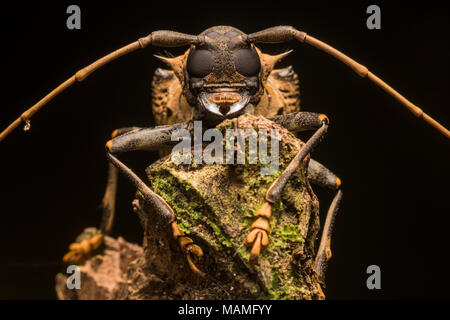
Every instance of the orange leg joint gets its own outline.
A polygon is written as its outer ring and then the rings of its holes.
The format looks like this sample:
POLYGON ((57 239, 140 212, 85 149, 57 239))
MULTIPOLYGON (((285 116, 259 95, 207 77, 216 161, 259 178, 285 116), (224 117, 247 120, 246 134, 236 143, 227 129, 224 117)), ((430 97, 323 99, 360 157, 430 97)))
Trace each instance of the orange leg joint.
POLYGON ((258 258, 261 252, 261 250, 268 246, 269 242, 268 233, 269 235, 270 229, 269 223, 272 213, 271 203, 266 202, 257 210, 256 215, 258 217, 251 226, 251 231, 246 238, 247 245, 252 246, 250 254, 249 262, 252 264, 258 264, 258 258))

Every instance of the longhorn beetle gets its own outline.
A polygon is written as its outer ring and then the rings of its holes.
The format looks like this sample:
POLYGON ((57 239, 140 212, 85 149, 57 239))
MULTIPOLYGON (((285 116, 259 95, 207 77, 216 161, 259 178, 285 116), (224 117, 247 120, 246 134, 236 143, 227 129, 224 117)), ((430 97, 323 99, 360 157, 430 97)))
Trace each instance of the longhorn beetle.
MULTIPOLYGON (((149 128, 123 128, 115 130, 106 145, 106 155, 109 161, 108 181, 102 204, 103 208, 102 222, 99 230, 85 232, 77 242, 70 245, 70 251, 64 257, 65 262, 79 262, 100 246, 104 238, 111 230, 114 215, 115 199, 118 172, 122 172, 154 208, 156 213, 165 218, 186 257, 191 270, 201 275, 192 258, 202 256, 202 249, 179 229, 174 212, 166 202, 149 188, 139 177, 116 157, 118 153, 139 150, 157 150, 171 141, 171 134, 178 129, 191 129, 194 120, 200 120, 208 127, 213 127, 225 119, 235 118, 245 113, 250 113, 262 115, 293 132, 316 130, 289 165, 271 185, 267 192, 264 205, 255 213, 257 217, 246 239, 251 248, 250 263, 257 263, 261 250, 268 245, 272 205, 278 201, 286 184, 299 165, 327 132, 329 120, 325 114, 299 111, 297 76, 291 67, 283 69, 274 69, 275 64, 290 52, 274 56, 263 53, 256 45, 267 43, 281 43, 294 40, 311 45, 333 56, 354 70, 359 76, 369 79, 396 99, 416 116, 422 118, 449 139, 450 132, 362 65, 327 44, 290 26, 279 26, 248 34, 229 26, 218 26, 207 29, 197 36, 170 31, 157 31, 109 54, 77 72, 11 123, 0 135, 0 142, 23 122, 28 129, 32 116, 57 95, 76 82, 81 82, 97 69, 121 56, 150 45, 158 47, 190 47, 179 57, 156 56, 169 66, 170 70, 156 69, 153 87, 153 112, 158 126, 149 128)), ((336 194, 328 211, 315 261, 315 267, 319 280, 323 281, 326 262, 331 257, 330 242, 333 223, 342 197, 341 180, 321 164, 311 159, 308 169, 310 182, 335 190, 336 194)))

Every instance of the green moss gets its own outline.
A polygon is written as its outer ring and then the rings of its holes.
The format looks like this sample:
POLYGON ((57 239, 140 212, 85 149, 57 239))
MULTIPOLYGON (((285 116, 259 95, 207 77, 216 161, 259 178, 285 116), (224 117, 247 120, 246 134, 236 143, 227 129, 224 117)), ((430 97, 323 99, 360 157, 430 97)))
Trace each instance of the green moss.
POLYGON ((227 237, 222 231, 217 224, 212 222, 213 221, 208 220, 208 225, 211 227, 218 238, 219 242, 226 246, 227 247, 232 247, 233 245, 232 240, 227 237))
POLYGON ((238 252, 242 258, 246 261, 250 258, 250 254, 247 248, 243 246, 241 246, 238 250, 238 252))
POLYGON ((211 215, 211 209, 207 207, 203 200, 193 188, 189 185, 179 181, 165 171, 160 171, 154 178, 150 179, 152 186, 157 194, 159 194, 173 209, 177 214, 177 221, 181 230, 187 234, 192 233, 191 226, 205 223, 210 227, 221 244, 227 247, 232 247, 232 241, 222 230, 216 218, 211 215), (179 190, 184 190, 187 192, 181 193, 179 190), (206 222, 202 218, 207 217, 206 222))
POLYGON ((297 242, 299 243, 304 241, 303 237, 301 235, 300 229, 298 225, 289 225, 287 226, 283 226, 282 228, 278 228, 275 230, 275 234, 279 236, 282 240, 287 241, 293 242, 297 242))
POLYGON ((271 288, 268 291, 268 298, 274 300, 279 300, 280 296, 280 293, 278 289, 279 283, 280 282, 279 275, 277 271, 273 271, 272 276, 271 288))

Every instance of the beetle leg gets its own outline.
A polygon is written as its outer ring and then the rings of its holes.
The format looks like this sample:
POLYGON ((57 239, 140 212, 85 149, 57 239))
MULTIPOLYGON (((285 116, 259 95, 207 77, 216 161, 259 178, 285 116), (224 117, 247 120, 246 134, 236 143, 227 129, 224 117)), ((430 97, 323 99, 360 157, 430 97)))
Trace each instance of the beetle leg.
POLYGON ((339 206, 343 196, 343 192, 339 189, 336 194, 328 210, 325 222, 323 229, 320 243, 319 248, 317 252, 314 265, 318 278, 320 282, 324 283, 324 277, 327 266, 327 262, 331 259, 332 255, 331 248, 330 244, 336 215, 339 209, 339 206))
POLYGON ((266 200, 270 203, 274 203, 278 202, 281 196, 282 191, 284 187, 292 175, 315 146, 319 143, 321 139, 325 134, 328 128, 329 119, 324 115, 320 115, 322 123, 321 127, 316 131, 302 147, 294 158, 287 167, 280 175, 271 185, 268 190, 266 194, 266 200))
POLYGON ((162 197, 158 195, 153 191, 130 169, 126 166, 110 152, 107 152, 107 156, 109 160, 137 189, 141 194, 144 200, 151 205, 157 214, 170 226, 174 237, 181 249, 185 255, 189 266, 192 271, 201 276, 205 274, 199 270, 193 261, 203 256, 202 249, 194 243, 192 239, 188 237, 180 230, 176 221, 176 216, 173 210, 162 197))
POLYGON ((308 179, 312 184, 316 185, 333 190, 338 190, 343 182, 332 172, 323 165, 315 160, 311 158, 308 167, 308 179))
POLYGON ((343 194, 340 188, 342 183, 340 179, 327 168, 315 160, 311 159, 309 163, 308 172, 308 178, 311 183, 337 191, 333 200, 328 210, 326 217, 318 250, 315 259, 314 268, 318 277, 319 283, 324 284, 326 270, 328 261, 330 260, 332 255, 331 248, 331 240, 335 219, 343 194))
MULTIPOLYGON (((332 254, 330 245, 334 222, 343 194, 340 188, 342 183, 340 179, 328 169, 317 161, 310 159, 308 167, 308 178, 311 183, 337 191, 337 192, 328 210, 318 251, 317 252, 314 265, 315 270, 318 276, 319 282, 324 283, 324 277, 328 261, 332 254)), ((266 195, 266 200, 273 203, 279 200, 283 188, 292 174, 297 168, 308 152, 318 143, 325 132, 329 122, 328 118, 324 115, 319 115, 314 113, 301 112, 273 118, 273 120, 291 131, 299 131, 310 130, 311 128, 318 127, 318 122, 322 123, 322 127, 313 135, 303 147, 294 159, 280 176, 270 187, 266 195), (319 133, 321 129, 325 129, 320 135, 319 133), (310 147, 306 147, 310 144, 310 147)))
POLYGON ((269 223, 272 213, 271 204, 266 202, 257 210, 256 215, 258 217, 251 226, 252 231, 247 235, 246 240, 247 245, 252 245, 249 262, 252 264, 256 264, 258 261, 258 257, 262 249, 266 247, 269 242, 268 235, 270 231, 269 223))
POLYGON ((198 245, 194 244, 192 239, 186 236, 182 230, 179 227, 177 223, 174 218, 174 220, 171 224, 171 228, 173 237, 178 243, 181 249, 186 256, 187 261, 189 266, 192 271, 203 277, 206 275, 202 271, 198 269, 193 260, 200 258, 203 256, 203 251, 198 245))
POLYGON ((271 216, 271 206, 280 199, 282 191, 289 179, 312 149, 316 146, 327 131, 329 120, 325 115, 321 114, 306 112, 299 112, 280 116, 270 119, 291 131, 301 131, 310 130, 314 128, 320 127, 313 135, 303 146, 288 166, 270 186, 266 194, 266 201, 260 209, 255 213, 258 217, 252 225, 251 230, 246 239, 246 243, 252 246, 249 262, 253 264, 257 263, 261 249, 265 248, 268 244, 268 235, 270 231, 269 224, 271 216))
POLYGON ((170 225, 175 239, 186 256, 187 261, 192 271, 200 275, 205 275, 196 266, 193 260, 197 259, 203 255, 201 248, 192 242, 194 241, 186 236, 178 227, 175 214, 172 209, 165 200, 151 190, 140 178, 113 155, 113 153, 133 151, 136 150, 156 150, 160 149, 162 145, 167 145, 171 143, 172 133, 176 130, 192 130, 192 121, 182 123, 173 125, 159 126, 151 128, 138 128, 113 137, 114 138, 106 143, 107 156, 111 164, 126 176, 131 183, 140 191, 146 201, 151 204, 157 213, 170 225))
MULTIPOLYGON (((170 144, 172 135, 175 130, 191 130, 191 121, 186 122, 174 125, 159 126, 150 128, 140 128, 134 127, 115 130, 112 135, 112 139, 106 143, 107 155, 110 161, 110 168, 108 182, 103 201, 103 217, 101 230, 107 234, 111 229, 112 223, 114 216, 114 208, 117 179, 117 167, 112 160, 112 157, 117 163, 121 163, 118 159, 112 156, 113 153, 128 152, 138 150, 159 150, 161 146, 170 144)), ((122 164, 122 167, 129 170, 128 176, 130 180, 134 184, 139 188, 148 188, 132 171, 122 164)))
POLYGON ((69 248, 69 252, 64 255, 63 260, 64 263, 72 263, 79 264, 84 262, 86 258, 90 256, 92 252, 99 248, 103 242, 105 236, 96 228, 86 228, 77 238, 74 243, 70 244, 69 248))
POLYGON ((282 115, 270 118, 269 119, 278 124, 282 126, 288 130, 292 132, 296 132, 307 131, 315 130, 321 126, 324 119, 329 119, 323 114, 311 112, 296 112, 291 114, 282 115))
MULTIPOLYGON (((112 139, 106 143, 107 150, 112 153, 123 152, 127 152, 137 150, 156 150, 163 145, 170 143, 172 132, 178 129, 190 129, 190 121, 175 125, 161 126, 150 128, 143 128, 133 127, 118 129, 112 133, 112 139)), ((109 166, 108 181, 102 203, 103 211, 101 226, 101 232, 108 235, 111 230, 115 212, 115 200, 117 185, 117 179, 118 169, 110 161, 109 166)))
MULTIPOLYGON (((198 269, 193 260, 203 257, 203 252, 201 248, 197 245, 193 243, 193 240, 185 236, 184 232, 180 229, 177 223, 174 219, 170 224, 172 235, 175 240, 186 257, 187 262, 191 270, 195 273, 203 277, 206 275, 202 271, 198 269)), ((139 199, 135 199, 133 202, 133 210, 141 214, 145 214, 144 210, 142 207, 139 199)))
MULTIPOLYGON (((100 226, 100 230, 104 235, 108 235, 111 232, 115 215, 115 207, 117 187, 118 177, 118 171, 116 167, 109 162, 108 165, 108 175, 106 187, 104 195, 102 201, 102 217, 100 226)), ((120 128, 113 131, 111 135, 113 139, 126 133, 139 130, 141 128, 135 127, 128 127, 126 128, 120 128)))
MULTIPOLYGON (((89 256, 93 250, 98 248, 103 241, 105 235, 109 234, 112 228, 115 212, 115 201, 117 186, 117 179, 118 171, 122 172, 136 187, 147 201, 151 204, 157 213, 161 215, 174 230, 178 227, 175 221, 175 214, 168 204, 158 195, 148 188, 143 181, 111 153, 126 152, 137 150, 158 150, 161 146, 171 143, 172 132, 179 129, 188 131, 192 128, 189 121, 180 124, 147 128, 140 128, 134 127, 118 129, 112 133, 112 139, 107 142, 106 146, 109 163, 108 181, 102 203, 103 210, 100 230, 93 228, 99 236, 92 237, 92 242, 88 242, 74 243, 69 246, 70 250, 64 257, 63 261, 67 263, 72 262, 79 263, 89 256)), ((203 255, 201 248, 194 244, 192 240, 184 235, 178 232, 176 238, 182 250, 186 255, 188 263, 191 269, 198 274, 204 275, 195 265, 193 261, 203 255)))
MULTIPOLYGON (((107 183, 103 199, 102 200, 102 217, 100 227, 100 229, 92 228, 88 228, 83 231, 83 233, 78 236, 76 241, 69 246, 70 249, 68 253, 64 255, 63 262, 68 263, 80 263, 94 251, 103 243, 104 235, 108 235, 111 231, 115 214, 115 202, 117 186, 117 178, 118 172, 116 167, 109 163, 108 168, 108 174, 107 183), (83 244, 80 242, 85 241, 83 244)), ((125 133, 138 129, 137 127, 130 127, 126 128, 122 128, 114 130, 111 136, 114 138, 125 133)))
POLYGON ((178 130, 180 131, 186 131, 186 133, 190 133, 193 129, 193 121, 186 121, 179 124, 158 126, 149 128, 137 128, 114 137, 106 143, 106 149, 113 154, 140 150, 151 151, 156 151, 160 150, 162 146, 166 146, 177 142, 172 142, 172 133, 178 130))

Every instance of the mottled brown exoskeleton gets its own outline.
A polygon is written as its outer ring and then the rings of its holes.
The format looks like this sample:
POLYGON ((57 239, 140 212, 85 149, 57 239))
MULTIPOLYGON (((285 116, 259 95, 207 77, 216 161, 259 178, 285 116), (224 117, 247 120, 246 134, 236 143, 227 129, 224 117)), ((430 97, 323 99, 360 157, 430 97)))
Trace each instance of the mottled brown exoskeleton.
MULTIPOLYGON (((422 118, 450 139, 450 132, 364 67, 330 46, 290 26, 275 27, 247 35, 238 29, 227 26, 217 26, 206 30, 197 36, 168 31, 157 31, 108 55, 79 71, 23 114, 0 134, 0 142, 23 121, 28 127, 30 118, 44 105, 55 96, 75 82, 84 80, 88 75, 103 65, 123 55, 150 44, 159 47, 176 47, 189 46, 185 53, 177 57, 156 56, 170 66, 169 70, 157 69, 153 81, 153 110, 157 126, 150 128, 124 128, 113 131, 111 140, 106 143, 107 155, 110 162, 108 183, 103 201, 103 216, 100 229, 91 229, 70 246, 70 252, 63 257, 66 262, 78 262, 101 245, 104 236, 110 232, 113 220, 118 171, 122 172, 136 187, 157 213, 164 218, 185 255, 191 269, 198 274, 203 274, 195 265, 195 260, 203 254, 201 248, 182 232, 177 224, 175 214, 171 207, 116 157, 117 153, 138 150, 159 150, 171 144, 171 136, 174 131, 180 129, 192 130, 194 120, 203 121, 203 128, 214 127, 225 119, 235 118, 245 113, 265 116, 293 132, 316 130, 288 166, 271 185, 265 197, 266 202, 256 213, 256 218, 246 239, 251 252, 250 261, 256 264, 261 250, 268 245, 272 205, 278 201, 287 182, 300 164, 326 133, 330 121, 324 114, 300 111, 299 89, 297 75, 291 67, 275 70, 275 64, 290 52, 274 56, 262 53, 255 44, 262 43, 279 43, 294 40, 309 44, 330 54, 346 64, 362 77, 368 78, 390 94, 417 116, 422 118)), ((311 159, 308 168, 309 182, 335 190, 336 194, 328 211, 315 261, 315 269, 319 279, 323 282, 327 259, 331 258, 330 241, 333 223, 342 196, 340 179, 321 164, 311 159)))

